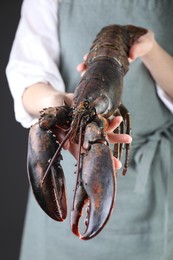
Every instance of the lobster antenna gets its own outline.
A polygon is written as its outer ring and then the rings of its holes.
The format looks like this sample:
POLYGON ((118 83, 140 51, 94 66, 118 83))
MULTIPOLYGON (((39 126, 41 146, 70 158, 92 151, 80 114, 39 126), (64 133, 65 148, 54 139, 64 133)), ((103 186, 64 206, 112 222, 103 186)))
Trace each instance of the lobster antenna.
MULTIPOLYGON (((82 135, 82 124, 80 125, 79 134, 79 139, 78 148, 79 146, 78 153, 77 163, 78 161, 77 166, 77 175, 75 187, 74 192, 74 197, 75 199, 77 188, 79 177, 80 171, 80 167, 81 157, 80 159, 81 155, 81 151, 82 135)), ((72 210, 74 210, 74 199, 73 201, 72 210)))
MULTIPOLYGON (((77 114, 76 114, 72 122, 71 128, 67 134, 64 139, 60 144, 51 160, 50 161, 50 162, 44 175, 41 183, 42 183, 43 186, 44 181, 48 174, 52 165, 55 160, 58 153, 59 153, 63 146, 69 138, 71 134, 72 136, 75 128, 74 126, 73 128, 73 125, 77 125, 79 123, 79 119, 77 114)), ((80 131, 81 133, 81 128, 80 131)))
POLYGON ((64 139, 60 144, 51 160, 50 161, 50 162, 44 175, 41 183, 43 185, 44 182, 46 177, 47 177, 48 174, 52 165, 55 160, 58 153, 59 153, 63 146, 66 142, 71 134, 73 129, 71 128, 69 132, 67 134, 64 139))

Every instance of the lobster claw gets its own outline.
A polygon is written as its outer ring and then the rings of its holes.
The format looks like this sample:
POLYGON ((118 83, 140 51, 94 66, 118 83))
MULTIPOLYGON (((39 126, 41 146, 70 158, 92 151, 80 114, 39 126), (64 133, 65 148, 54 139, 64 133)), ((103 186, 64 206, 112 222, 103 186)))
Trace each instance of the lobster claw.
POLYGON ((94 141, 84 140, 84 146, 86 146, 86 143, 90 144, 89 151, 85 154, 81 155, 81 166, 77 182, 77 186, 76 191, 74 197, 73 205, 71 213, 71 226, 72 232, 76 235, 81 239, 86 240, 90 239, 97 235, 100 232, 107 222, 109 218, 113 208, 115 198, 116 186, 116 176, 114 172, 113 160, 113 156, 111 151, 109 147, 101 135, 100 136, 99 127, 95 123, 91 123, 87 125, 85 133, 85 137, 93 139, 93 137, 91 137, 91 133, 95 135, 94 141), (86 228, 83 234, 80 233, 79 228, 79 223, 83 208, 88 201, 89 205, 87 211, 87 215, 85 220, 86 228), (100 167, 100 163, 103 163, 102 167, 100 167))
POLYGON ((37 201, 40 206, 49 216, 55 220, 59 221, 63 221, 66 217, 67 213, 67 205, 65 183, 65 179, 63 171, 60 162, 62 160, 62 156, 59 153, 51 166, 49 172, 45 175, 47 169, 50 161, 57 149, 59 145, 56 141, 56 139, 50 130, 44 130, 40 128, 39 123, 35 123, 30 129, 28 143, 28 149, 27 164, 28 174, 31 186, 35 197, 37 201))

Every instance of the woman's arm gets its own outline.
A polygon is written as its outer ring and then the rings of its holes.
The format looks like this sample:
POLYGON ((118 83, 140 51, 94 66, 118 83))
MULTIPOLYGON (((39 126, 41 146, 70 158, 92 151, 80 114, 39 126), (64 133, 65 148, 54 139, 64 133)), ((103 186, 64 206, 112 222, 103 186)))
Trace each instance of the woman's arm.
POLYGON ((59 44, 57 28, 58 24, 58 2, 50 0, 24 0, 21 9, 21 15, 12 46, 6 70, 6 74, 10 90, 14 100, 14 108, 16 120, 27 128, 33 124, 38 117, 38 111, 40 110, 48 104, 50 104, 50 100, 56 92, 63 93, 65 90, 65 86, 58 68, 60 47, 59 44), (49 93, 51 97, 48 99, 49 93), (28 100, 25 95, 25 94, 27 94, 28 100), (45 100, 43 97, 45 93, 45 100), (43 90, 43 95, 42 93, 41 89, 43 90))
MULTIPOLYGON (((164 50, 155 40, 153 32, 149 31, 148 32, 148 33, 142 36, 134 43, 129 52, 129 61, 131 62, 137 58, 141 58, 141 59, 149 71, 155 81, 157 86, 158 86, 158 94, 161 99, 171 112, 173 111, 173 57, 164 50)), ((83 75, 85 72, 86 67, 85 66, 85 62, 83 62, 77 66, 77 70, 83 75)), ((86 54, 84 57, 84 61, 86 60, 87 56, 86 54)))
POLYGON ((22 97, 23 105, 25 109, 28 113, 34 117, 39 117, 39 111, 40 111, 44 108, 50 107, 54 107, 64 105, 64 103, 68 104, 70 107, 72 104, 73 93, 67 93, 57 90, 49 84, 47 83, 46 83, 39 82, 27 87, 24 92, 22 97))
POLYGON ((156 41, 154 37, 154 34, 150 31, 145 35, 139 38, 139 39, 132 47, 129 55, 132 60, 137 59, 135 58, 140 57, 143 62, 150 72, 157 85, 164 90, 167 95, 173 100, 173 57, 164 50, 156 41))

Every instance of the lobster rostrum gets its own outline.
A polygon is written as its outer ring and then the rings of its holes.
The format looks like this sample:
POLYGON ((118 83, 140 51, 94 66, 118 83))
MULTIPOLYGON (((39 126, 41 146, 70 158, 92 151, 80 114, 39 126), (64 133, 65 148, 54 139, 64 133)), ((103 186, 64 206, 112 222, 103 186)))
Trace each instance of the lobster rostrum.
MULTIPOLYGON (((96 37, 90 49, 86 62, 86 71, 74 92, 74 107, 66 106, 44 108, 37 123, 31 126, 29 134, 27 166, 30 183, 34 194, 37 201, 43 210, 53 219, 59 221, 65 220, 67 213, 67 204, 64 173, 60 163, 62 159, 61 150, 67 140, 78 144, 78 154, 76 170, 77 178, 71 210, 71 226, 72 232, 84 240, 89 239, 95 236, 100 232, 107 222, 111 214, 115 202, 117 181, 113 161, 113 155, 121 160, 124 144, 115 144, 113 153, 111 150, 105 131, 110 119, 117 115, 121 115, 124 119, 115 132, 130 134, 130 114, 121 101, 121 97, 123 88, 123 79, 128 70, 129 64, 128 58, 129 50, 133 43, 141 36, 147 32, 146 29, 130 25, 109 25, 101 30, 96 37), (87 203, 85 229, 81 234, 79 226, 84 207, 87 203), (65 139, 61 142, 56 129, 63 129, 66 133, 65 139)), ((125 145, 126 150, 123 174, 124 176, 128 167, 130 144, 125 145)))

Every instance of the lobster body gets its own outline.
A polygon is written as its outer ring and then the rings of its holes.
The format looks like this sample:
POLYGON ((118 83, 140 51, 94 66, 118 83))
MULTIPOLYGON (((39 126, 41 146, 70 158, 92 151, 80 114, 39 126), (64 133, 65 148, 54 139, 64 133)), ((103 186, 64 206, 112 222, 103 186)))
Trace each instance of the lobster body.
POLYGON ((137 27, 130 25, 125 26, 115 25, 109 25, 111 26, 104 27, 97 36, 92 45, 86 61, 86 72, 79 83, 76 89, 74 94, 74 98, 75 106, 78 106, 81 101, 88 99, 90 103, 90 106, 94 106, 98 114, 104 114, 104 116, 108 117, 114 113, 121 103, 121 98, 123 87, 123 79, 129 68, 129 63, 128 59, 129 53, 129 49, 138 38, 147 32, 147 30, 143 28, 137 27))
POLYGON ((103 115, 107 118, 112 115, 119 106, 121 102, 121 97, 123 85, 123 75, 116 68, 116 64, 112 64, 111 60, 100 60, 96 61, 91 65, 89 67, 78 86, 74 94, 74 98, 75 106, 77 106, 84 100, 89 100, 90 106, 95 107, 97 113, 103 115), (117 88, 117 92, 114 91, 115 87, 117 88), (89 84, 90 88, 87 88, 89 84))
MULTIPOLYGON (((28 172, 31 185, 35 196, 42 209, 52 218, 59 221, 63 221, 66 217, 67 213, 67 209, 65 185, 65 178, 60 164, 61 158, 60 152, 65 142, 69 140, 78 144, 77 172, 77 179, 71 211, 71 226, 72 232, 84 240, 89 239, 95 236, 100 232, 107 222, 111 214, 113 208, 116 195, 116 174, 113 163, 113 155, 120 159, 123 151, 123 144, 115 144, 114 153, 110 149, 105 130, 109 120, 116 115, 122 115, 123 121, 117 131, 121 133, 125 133, 130 134, 130 116, 128 111, 121 102, 121 97, 123 89, 123 79, 128 70, 129 65, 128 58, 129 49, 138 38, 147 32, 146 29, 137 27, 130 25, 125 26, 115 25, 111 25, 102 29, 94 41, 90 49, 86 62, 86 71, 74 92, 74 107, 71 108, 66 105, 61 107, 43 109, 38 123, 31 127, 29 136, 28 155, 28 172), (79 222, 86 202, 88 205, 85 222, 86 228, 82 235, 79 229, 79 222), (63 129, 66 133, 65 139, 61 142, 57 130, 58 128, 63 129)), ((128 168, 130 145, 126 145, 126 155, 123 174, 128 168)))

